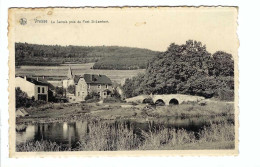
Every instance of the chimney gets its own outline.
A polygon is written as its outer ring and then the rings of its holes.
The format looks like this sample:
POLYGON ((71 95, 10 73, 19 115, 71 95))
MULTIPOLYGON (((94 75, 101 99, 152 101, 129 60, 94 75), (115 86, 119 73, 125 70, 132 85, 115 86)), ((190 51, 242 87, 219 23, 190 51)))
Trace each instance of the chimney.
POLYGON ((45 76, 42 76, 42 79, 45 79, 45 76))
POLYGON ((36 80, 39 81, 39 77, 37 77, 36 80))
POLYGON ((24 77, 25 80, 27 80, 26 74, 24 77))

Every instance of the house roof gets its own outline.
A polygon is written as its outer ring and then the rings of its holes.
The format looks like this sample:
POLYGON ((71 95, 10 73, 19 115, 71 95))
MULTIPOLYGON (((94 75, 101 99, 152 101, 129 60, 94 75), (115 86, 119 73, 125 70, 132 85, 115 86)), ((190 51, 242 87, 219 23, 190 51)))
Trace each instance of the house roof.
POLYGON ((28 76, 26 79, 27 81, 32 83, 36 85, 49 86, 49 83, 41 82, 36 80, 32 78, 28 78, 28 76))
POLYGON ((85 74, 81 76, 77 75, 75 75, 74 80, 75 83, 78 83, 78 81, 80 78, 84 78, 85 82, 88 84, 94 83, 95 84, 106 84, 111 85, 112 83, 110 79, 111 78, 109 78, 105 75, 88 74, 87 74, 85 74))

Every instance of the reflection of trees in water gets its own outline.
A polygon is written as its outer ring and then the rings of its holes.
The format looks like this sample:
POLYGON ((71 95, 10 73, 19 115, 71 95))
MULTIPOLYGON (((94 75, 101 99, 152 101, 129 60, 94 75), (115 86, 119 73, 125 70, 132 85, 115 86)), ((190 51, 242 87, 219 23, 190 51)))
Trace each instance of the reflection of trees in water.
POLYGON ((27 141, 34 140, 35 128, 35 126, 33 125, 23 125, 22 124, 23 128, 26 128, 21 132, 16 132, 16 144, 18 144, 23 143, 27 141))
POLYGON ((184 119, 180 117, 165 117, 163 118, 158 118, 155 120, 150 121, 138 120, 132 121, 134 120, 102 121, 91 122, 83 121, 79 121, 71 123, 63 122, 65 123, 56 123, 44 124, 30 125, 27 127, 25 132, 17 132, 17 141, 24 142, 30 140, 46 140, 54 142, 61 144, 64 148, 67 147, 74 148, 77 146, 77 142, 86 140, 89 132, 88 126, 96 128, 97 132, 102 128, 101 124, 105 124, 108 125, 109 129, 122 130, 121 125, 124 124, 124 128, 128 128, 129 131, 131 127, 134 134, 136 134, 140 139, 142 141, 141 131, 148 131, 150 130, 155 131, 162 127, 173 129, 185 129, 185 130, 197 133, 205 126, 209 126, 210 122, 216 123, 225 121, 229 120, 234 121, 234 117, 216 117, 212 118, 206 117, 198 117, 186 118, 184 119))
POLYGON ((63 144, 71 146, 78 138, 78 134, 76 131, 76 124, 74 123, 69 123, 63 122, 65 123, 58 123, 42 124, 38 124, 36 129, 34 140, 48 140, 61 144, 63 144))

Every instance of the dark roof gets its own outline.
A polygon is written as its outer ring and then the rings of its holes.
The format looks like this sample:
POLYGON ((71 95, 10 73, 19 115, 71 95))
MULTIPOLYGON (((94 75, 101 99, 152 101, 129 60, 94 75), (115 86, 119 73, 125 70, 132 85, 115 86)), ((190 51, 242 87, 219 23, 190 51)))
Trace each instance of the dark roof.
POLYGON ((74 76, 74 82, 77 83, 79 82, 77 81, 81 78, 84 78, 86 83, 89 84, 93 83, 98 84, 106 84, 111 85, 112 83, 110 79, 111 78, 109 78, 105 75, 101 75, 89 74, 85 74, 81 76, 77 75, 74 76))
POLYGON ((47 83, 38 81, 32 78, 28 78, 28 76, 26 79, 27 81, 32 83, 36 85, 49 86, 49 84, 47 83))

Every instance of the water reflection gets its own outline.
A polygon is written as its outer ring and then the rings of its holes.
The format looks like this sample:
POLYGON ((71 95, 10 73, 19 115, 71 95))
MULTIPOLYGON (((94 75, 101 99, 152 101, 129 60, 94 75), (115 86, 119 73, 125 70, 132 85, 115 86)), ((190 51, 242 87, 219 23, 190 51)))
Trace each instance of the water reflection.
POLYGON ((16 143, 18 144, 23 143, 29 140, 34 140, 35 128, 35 126, 33 125, 26 125, 25 130, 21 132, 16 132, 16 143))
MULTIPOLYGON (((66 147, 75 148, 78 141, 86 139, 87 132, 88 126, 88 121, 78 121, 70 123, 66 122, 62 123, 50 123, 31 125, 27 125, 25 130, 21 132, 16 132, 16 141, 18 145, 27 141, 35 140, 45 140, 54 141, 59 144, 61 144, 66 147)), ((160 126, 169 127, 167 128, 185 129, 188 131, 192 131, 197 132, 205 126, 210 124, 209 120, 214 121, 220 121, 223 117, 221 118, 217 117, 210 119, 208 117, 204 117, 184 119, 173 117, 166 117, 164 118, 160 118, 155 121, 131 120, 126 120, 112 121, 109 123, 107 120, 106 123, 107 123, 116 125, 119 123, 124 123, 128 125, 131 124, 134 129, 134 133, 139 134, 141 130, 147 130, 152 127, 156 129, 160 126)), ((226 120, 234 120, 231 118, 224 118, 226 120)))

